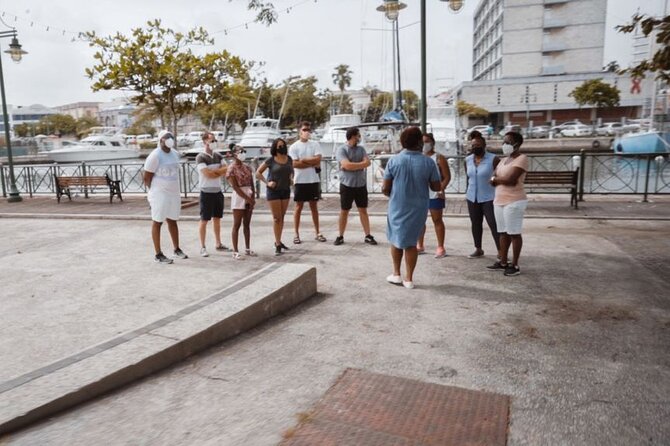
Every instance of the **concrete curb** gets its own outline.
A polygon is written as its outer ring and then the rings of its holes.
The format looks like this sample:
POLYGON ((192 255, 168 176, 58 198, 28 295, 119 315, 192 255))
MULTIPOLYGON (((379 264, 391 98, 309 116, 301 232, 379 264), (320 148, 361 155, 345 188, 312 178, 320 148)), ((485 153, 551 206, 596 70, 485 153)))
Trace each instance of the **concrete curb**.
POLYGON ((200 351, 237 335, 275 316, 292 308, 314 295, 317 291, 316 268, 308 265, 271 263, 244 279, 204 299, 152 323, 39 369, 0 384, 0 435, 14 431, 172 365, 200 351))

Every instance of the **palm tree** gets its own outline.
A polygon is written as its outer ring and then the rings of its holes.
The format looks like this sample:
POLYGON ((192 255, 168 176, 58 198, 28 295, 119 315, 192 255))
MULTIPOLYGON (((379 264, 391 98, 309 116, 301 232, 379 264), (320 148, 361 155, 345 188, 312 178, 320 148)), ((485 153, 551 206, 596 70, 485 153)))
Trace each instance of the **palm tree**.
POLYGON ((342 107, 342 103, 345 89, 351 85, 351 76, 353 73, 346 64, 341 64, 335 67, 335 71, 332 75, 334 85, 337 85, 340 91, 340 98, 339 109, 343 108, 342 107))

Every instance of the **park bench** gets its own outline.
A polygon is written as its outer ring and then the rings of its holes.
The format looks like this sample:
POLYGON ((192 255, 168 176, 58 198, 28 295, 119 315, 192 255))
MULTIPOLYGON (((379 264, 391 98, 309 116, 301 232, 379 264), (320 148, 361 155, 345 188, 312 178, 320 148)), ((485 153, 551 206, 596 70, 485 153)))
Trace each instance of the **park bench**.
POLYGON ((109 189, 109 198, 111 204, 115 194, 122 201, 120 180, 113 180, 107 175, 103 176, 56 176, 55 178, 57 198, 59 203, 63 195, 67 195, 71 201, 71 187, 78 187, 86 189, 107 186, 109 189))
POLYGON ((577 197, 577 190, 579 169, 572 171, 527 171, 524 183, 526 187, 533 188, 550 189, 557 188, 561 189, 565 188, 569 189, 571 196, 571 200, 570 204, 576 209, 578 208, 577 197))

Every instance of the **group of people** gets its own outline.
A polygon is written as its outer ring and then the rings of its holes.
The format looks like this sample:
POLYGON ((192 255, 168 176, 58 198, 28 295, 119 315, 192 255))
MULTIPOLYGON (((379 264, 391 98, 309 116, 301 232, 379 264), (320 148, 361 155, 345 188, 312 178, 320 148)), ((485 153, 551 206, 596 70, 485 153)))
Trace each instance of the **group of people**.
MULTIPOLYGON (((233 260, 257 255, 251 248, 250 224, 256 202, 254 177, 266 185, 266 198, 273 217, 275 256, 289 250, 282 240, 285 219, 293 186, 295 207, 293 217, 294 229, 293 245, 302 243, 299 226, 305 202, 309 205, 316 241, 327 242, 320 230, 318 203, 320 196, 320 167, 322 155, 319 144, 311 139, 311 124, 305 121, 300 126, 299 139, 289 147, 284 139, 278 138, 272 143, 271 154, 254 173, 245 162, 245 149, 238 146, 231 147, 232 163, 213 150, 214 135, 206 131, 203 137, 205 150, 196 157, 200 192, 200 213, 199 234, 202 256, 207 257, 206 234, 208 222, 212 219, 216 251, 230 250, 221 243, 221 219, 225 208, 221 178, 225 178, 233 189, 230 206, 233 216, 231 235, 233 260), (238 243, 240 227, 243 231, 245 248, 242 253, 238 243)), ((392 274, 387 277, 388 282, 414 289, 413 275, 418 255, 425 252, 424 241, 426 217, 430 213, 437 239, 435 258, 445 257, 445 227, 442 215, 446 202, 444 192, 451 179, 449 165, 444 157, 436 152, 434 136, 429 133, 423 134, 418 127, 408 127, 401 133, 400 140, 403 150, 389 160, 384 173, 382 192, 389 197, 386 235, 391 246, 392 274), (405 261, 405 275, 400 274, 403 257, 405 261)), ((478 131, 470 134, 471 153, 465 159, 465 170, 468 182, 466 196, 475 249, 470 258, 482 258, 483 219, 487 220, 497 251, 497 261, 486 268, 501 271, 508 277, 520 274, 519 261, 522 245, 521 231, 527 200, 523 184, 528 165, 528 158, 519 152, 524 139, 519 133, 509 132, 503 137, 503 159, 486 151, 486 141, 478 131), (511 246, 512 260, 507 257, 511 246)), ((159 134, 158 147, 147 157, 144 167, 144 180, 147 187, 152 219, 152 235, 156 263, 172 263, 173 259, 164 255, 161 248, 160 235, 163 222, 167 223, 176 258, 189 258, 180 248, 177 222, 181 206, 179 187, 179 154, 174 148, 174 136, 165 130, 159 134)), ((335 246, 343 245, 350 210, 355 202, 366 244, 377 245, 370 228, 366 171, 370 164, 367 152, 360 144, 361 138, 360 129, 353 127, 346 131, 347 143, 338 148, 335 155, 340 171, 340 211, 335 246)))

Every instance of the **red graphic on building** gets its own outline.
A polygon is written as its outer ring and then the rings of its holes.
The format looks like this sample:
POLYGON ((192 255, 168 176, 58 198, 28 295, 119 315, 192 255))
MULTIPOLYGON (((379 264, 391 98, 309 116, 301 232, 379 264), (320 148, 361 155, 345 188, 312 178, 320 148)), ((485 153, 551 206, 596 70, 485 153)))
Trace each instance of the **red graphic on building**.
POLYGON ((641 78, 635 77, 634 76, 631 80, 631 86, 630 93, 633 94, 640 94, 641 92, 641 78))

